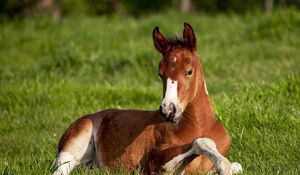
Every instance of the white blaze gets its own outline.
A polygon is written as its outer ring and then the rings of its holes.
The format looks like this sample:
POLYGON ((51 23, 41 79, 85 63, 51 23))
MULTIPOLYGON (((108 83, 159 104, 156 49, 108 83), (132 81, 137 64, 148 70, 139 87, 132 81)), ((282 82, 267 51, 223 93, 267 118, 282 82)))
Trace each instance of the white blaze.
POLYGON ((180 104, 178 97, 178 93, 177 91, 178 85, 178 81, 173 80, 169 78, 167 78, 166 89, 165 96, 162 102, 162 105, 161 105, 163 109, 169 110, 171 109, 168 109, 171 103, 172 104, 176 107, 176 112, 174 118, 176 120, 180 117, 183 111, 183 109, 180 104))
POLYGON ((171 103, 174 103, 176 105, 178 105, 178 103, 177 88, 178 82, 173 80, 172 81, 169 77, 167 80, 165 96, 162 103, 163 105, 167 105, 171 103))

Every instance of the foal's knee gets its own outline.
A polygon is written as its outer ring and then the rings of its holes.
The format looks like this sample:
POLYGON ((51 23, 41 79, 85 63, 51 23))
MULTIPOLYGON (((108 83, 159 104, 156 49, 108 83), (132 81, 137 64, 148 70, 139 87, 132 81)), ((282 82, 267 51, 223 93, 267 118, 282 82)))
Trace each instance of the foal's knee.
POLYGON ((202 154, 206 153, 207 149, 208 150, 216 149, 216 144, 212 139, 208 138, 198 138, 194 140, 193 145, 193 150, 194 150, 196 154, 202 154))

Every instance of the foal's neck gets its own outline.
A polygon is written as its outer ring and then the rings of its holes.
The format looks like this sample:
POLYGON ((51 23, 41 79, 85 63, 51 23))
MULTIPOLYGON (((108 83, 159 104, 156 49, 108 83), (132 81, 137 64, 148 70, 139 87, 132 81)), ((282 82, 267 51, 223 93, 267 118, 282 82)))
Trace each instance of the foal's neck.
POLYGON ((181 120, 178 124, 177 131, 178 129, 178 134, 182 136, 183 137, 199 137, 200 134, 201 136, 205 135, 205 133, 213 123, 215 120, 214 114, 214 110, 207 92, 205 82, 201 65, 199 62, 198 75, 197 90, 195 95, 193 99, 187 106, 185 110, 182 115, 183 115, 181 120))
POLYGON ((186 122, 192 123, 195 125, 201 126, 206 124, 207 123, 209 119, 214 118, 214 110, 209 97, 206 91, 205 82, 203 78, 201 82, 200 80, 198 83, 198 89, 196 95, 192 101, 188 104, 183 114, 184 119, 188 121, 186 122))

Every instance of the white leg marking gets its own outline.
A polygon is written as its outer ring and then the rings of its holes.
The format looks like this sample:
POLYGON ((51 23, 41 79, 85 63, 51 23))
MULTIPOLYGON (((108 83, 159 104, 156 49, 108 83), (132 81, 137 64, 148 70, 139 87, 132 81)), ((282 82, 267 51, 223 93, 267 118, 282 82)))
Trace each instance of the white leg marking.
POLYGON ((164 165, 163 167, 168 174, 174 174, 176 170, 176 166, 178 166, 178 165, 183 159, 192 155, 193 155, 193 151, 192 149, 188 151, 175 157, 164 165))
POLYGON ((79 160, 76 160, 75 156, 67 152, 60 152, 56 160, 55 159, 56 163, 55 167, 55 173, 54 171, 53 175, 65 175, 69 174, 72 170, 79 162, 79 160))
MULTIPOLYGON (((216 145, 214 141, 208 138, 199 138, 194 140, 192 148, 188 151, 175 157, 164 165, 163 167, 165 170, 167 175, 168 174, 180 174, 184 172, 184 169, 178 169, 178 167, 182 162, 184 159, 192 155, 205 155, 211 160, 215 167, 216 171, 219 175, 230 175, 238 173, 242 171, 242 166, 238 163, 230 163, 224 156, 219 153, 216 147, 216 145)), ((209 172, 212 173, 214 172, 209 172)))
POLYGON ((230 175, 232 174, 231 167, 231 163, 223 156, 217 150, 215 142, 211 139, 207 138, 198 138, 193 142, 193 146, 192 148, 195 152, 196 154, 201 155, 205 155, 211 160, 215 167, 218 174, 221 175, 230 175))
POLYGON ((232 174, 237 174, 242 172, 243 170, 241 164, 238 163, 238 162, 235 162, 231 163, 231 168, 232 174))
MULTIPOLYGON (((231 163, 231 168, 232 174, 238 174, 242 172, 243 170, 242 171, 242 167, 238 162, 235 162, 231 163)), ((208 172, 207 175, 213 175, 217 173, 215 168, 214 168, 208 172)))
POLYGON ((70 173, 78 164, 93 162, 94 161, 95 151, 94 146, 94 142, 92 138, 92 128, 86 128, 88 129, 82 131, 78 136, 69 140, 69 146, 64 150, 59 153, 56 160, 55 173, 54 171, 53 175, 66 175, 70 173))

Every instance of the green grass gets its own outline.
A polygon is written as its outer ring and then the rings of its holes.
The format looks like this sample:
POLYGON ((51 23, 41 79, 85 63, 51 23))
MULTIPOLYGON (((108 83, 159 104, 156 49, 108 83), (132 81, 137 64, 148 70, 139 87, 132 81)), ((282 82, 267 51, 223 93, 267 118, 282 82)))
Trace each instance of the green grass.
MULTIPOLYGON (((192 24, 197 35, 198 50, 203 65, 209 92, 214 104, 217 116, 225 125, 232 139, 232 148, 228 156, 230 160, 240 162, 243 166, 245 174, 300 174, 300 59, 299 51, 300 45, 300 12, 289 8, 284 13, 277 11, 271 15, 257 14, 248 14, 243 16, 231 15, 222 15, 208 16, 204 14, 192 16, 178 14, 172 11, 138 19, 130 18, 126 20, 113 17, 69 17, 57 24, 43 18, 37 18, 1 24, 0 33, 0 174, 49 174, 49 168, 54 158, 59 138, 70 123, 80 116, 107 108, 157 109, 161 100, 162 86, 157 74, 157 66, 161 57, 153 47, 151 33, 154 26, 159 26, 161 31, 166 34, 181 34, 185 20, 192 24)), ((107 174, 107 172, 80 167, 72 174, 107 174)), ((123 170, 117 174, 127 174, 123 170)))

